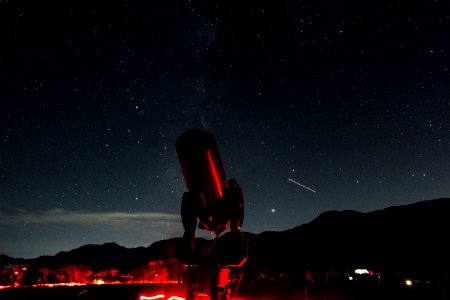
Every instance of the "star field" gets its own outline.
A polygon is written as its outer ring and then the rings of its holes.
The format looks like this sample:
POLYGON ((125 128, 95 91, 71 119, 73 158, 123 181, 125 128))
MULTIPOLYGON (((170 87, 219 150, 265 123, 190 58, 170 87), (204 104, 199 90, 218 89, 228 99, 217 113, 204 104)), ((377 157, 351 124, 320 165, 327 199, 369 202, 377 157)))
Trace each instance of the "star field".
POLYGON ((349 209, 364 212, 450 195, 450 4, 442 0, 402 2, 374 1, 335 3, 324 1, 138 1, 43 1, 0 1, 1 54, 0 89, 0 253, 27 258, 53 254, 88 244, 115 242, 127 247, 147 246, 156 241, 182 235, 180 208, 185 185, 174 147, 175 139, 187 129, 202 128, 215 134, 227 176, 236 178, 244 191, 245 213, 243 230, 255 233, 272 230, 285 230, 309 222, 324 211, 349 209))

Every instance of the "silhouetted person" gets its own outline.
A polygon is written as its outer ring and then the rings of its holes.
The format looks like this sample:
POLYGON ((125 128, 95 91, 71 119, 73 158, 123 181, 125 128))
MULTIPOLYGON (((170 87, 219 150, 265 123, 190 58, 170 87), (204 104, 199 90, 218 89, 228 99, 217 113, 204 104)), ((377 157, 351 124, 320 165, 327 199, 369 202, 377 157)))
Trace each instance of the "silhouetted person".
POLYGON ((243 193, 236 179, 233 178, 227 181, 227 188, 224 195, 225 203, 227 206, 225 210, 229 213, 228 218, 230 222, 230 229, 231 233, 235 233, 236 234, 240 233, 241 228, 243 223, 244 213, 244 202, 243 193))

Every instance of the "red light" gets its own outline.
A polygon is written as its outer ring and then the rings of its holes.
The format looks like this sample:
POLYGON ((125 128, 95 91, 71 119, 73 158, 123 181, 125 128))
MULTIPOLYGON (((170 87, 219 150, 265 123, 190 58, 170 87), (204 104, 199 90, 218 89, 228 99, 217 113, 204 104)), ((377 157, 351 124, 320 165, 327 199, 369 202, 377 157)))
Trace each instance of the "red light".
POLYGON ((215 184, 217 189, 219 193, 220 198, 222 198, 221 182, 220 182, 218 173, 212 157, 210 149, 207 150, 207 155, 210 166, 212 171, 215 184))
MULTIPOLYGON (((165 299, 165 295, 163 294, 157 294, 159 295, 151 296, 140 296, 139 300, 150 300, 161 299, 165 299)), ((177 296, 171 296, 166 300, 185 300, 185 298, 177 296)))
POLYGON ((159 295, 153 296, 140 296, 140 300, 148 300, 161 299, 165 297, 164 295, 160 294, 159 295))
POLYGON ((372 272, 371 270, 369 274, 371 275, 369 276, 371 276, 375 275, 374 274, 373 270, 372 272))

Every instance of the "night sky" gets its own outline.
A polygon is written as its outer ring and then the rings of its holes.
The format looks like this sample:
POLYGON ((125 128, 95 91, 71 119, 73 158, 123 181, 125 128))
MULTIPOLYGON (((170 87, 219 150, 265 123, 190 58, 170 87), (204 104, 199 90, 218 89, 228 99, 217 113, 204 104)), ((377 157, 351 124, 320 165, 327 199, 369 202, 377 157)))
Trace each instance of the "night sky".
MULTIPOLYGON (((365 212, 432 199, 450 196, 450 3, 446 1, 304 1, 212 0, 116 1, 28 1, 0 0, 0 252, 13 257, 31 258, 71 250, 87 244, 114 242, 126 247, 147 246, 158 240, 181 236, 183 232, 180 213, 182 195, 186 188, 174 146, 176 138, 187 129, 201 128, 214 133, 228 178, 236 178, 244 191, 245 213, 243 230, 254 233, 285 230, 307 223, 326 211, 347 209, 365 212)), ((198 230, 197 235, 214 238, 209 233, 198 230)))

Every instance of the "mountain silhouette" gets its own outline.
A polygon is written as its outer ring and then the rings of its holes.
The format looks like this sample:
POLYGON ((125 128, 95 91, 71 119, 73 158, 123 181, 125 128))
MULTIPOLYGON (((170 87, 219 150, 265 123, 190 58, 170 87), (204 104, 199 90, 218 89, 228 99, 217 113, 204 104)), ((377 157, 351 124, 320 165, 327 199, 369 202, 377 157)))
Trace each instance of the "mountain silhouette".
POLYGON ((269 262, 269 269, 281 271, 290 271, 302 269, 319 269, 359 267, 369 267, 388 272, 409 272, 443 274, 448 272, 450 266, 449 249, 447 238, 450 225, 450 199, 446 198, 423 201, 407 205, 389 207, 384 209, 366 213, 362 213, 350 210, 325 212, 309 223, 281 232, 265 232, 258 235, 252 240, 250 256, 256 267, 269 262))
MULTIPOLYGON (((339 270, 361 267, 375 269, 386 274, 392 274, 396 272, 405 272, 438 276, 448 275, 450 267, 450 250, 448 244, 448 228, 450 228, 450 198, 442 198, 386 208, 365 213, 350 210, 325 212, 310 222, 285 231, 268 231, 257 234, 243 232, 242 237, 246 241, 248 258, 243 268, 249 276, 256 276, 258 272, 264 271, 272 274, 291 273, 302 273, 307 270, 325 271, 330 269, 339 270)), ((180 257, 181 237, 175 237, 170 239, 158 241, 147 247, 126 248, 115 243, 108 243, 100 245, 86 245, 70 251, 60 252, 53 256, 43 256, 32 259, 12 258, 4 254, 0 255, 0 265, 29 264, 33 269, 46 268, 54 268, 70 264, 91 266, 94 271, 110 269, 116 269, 125 272, 146 262, 180 257)), ((234 252, 230 242, 231 235, 227 232, 218 239, 210 255, 220 257, 234 252)), ((206 253, 214 241, 201 238, 196 238, 198 248, 206 253)))

